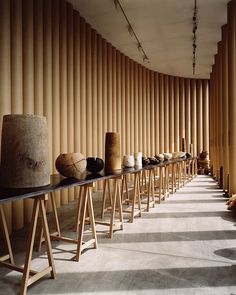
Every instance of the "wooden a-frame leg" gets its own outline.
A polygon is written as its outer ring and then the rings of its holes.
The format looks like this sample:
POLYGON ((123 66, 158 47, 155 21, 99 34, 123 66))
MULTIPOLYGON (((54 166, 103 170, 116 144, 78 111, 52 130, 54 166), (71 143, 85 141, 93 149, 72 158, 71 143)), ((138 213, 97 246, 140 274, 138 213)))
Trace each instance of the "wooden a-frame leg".
POLYGON ((109 235, 111 239, 113 235, 113 229, 115 214, 116 203, 117 195, 118 190, 117 179, 115 179, 113 196, 112 207, 110 221, 110 228, 109 235))
POLYGON ((49 230, 47 220, 46 214, 45 203, 44 199, 41 198, 40 201, 40 207, 39 207, 42 220, 42 222, 44 233, 46 245, 49 266, 51 267, 51 278, 55 278, 56 274, 55 266, 53 257, 52 252, 52 248, 51 243, 49 230))
POLYGON ((76 261, 79 261, 81 255, 82 247, 82 242, 84 229, 85 219, 86 210, 88 195, 88 187, 87 185, 83 187, 83 192, 81 195, 81 203, 80 220, 79 227, 78 238, 77 249, 76 258, 75 256, 76 261))
POLYGON ((92 237, 95 241, 94 243, 94 247, 97 248, 97 238, 96 233, 95 222, 93 206, 92 195, 91 188, 88 188, 88 207, 90 222, 92 233, 92 237))
POLYGON ((155 206, 155 200, 154 185, 154 169, 152 169, 151 182, 151 192, 153 205, 153 209, 155 206))
MULTIPOLYGON (((52 210, 54 217, 56 225, 56 232, 52 233, 51 235, 55 236, 56 235, 57 237, 61 237, 61 234, 59 220, 56 206, 56 202, 54 197, 55 197, 53 193, 50 193, 49 196, 51 198, 52 210)), ((41 251, 42 244, 45 240, 45 238, 43 232, 43 227, 41 227, 40 236, 39 244, 38 249, 38 251, 41 251)), ((46 197, 44 201, 45 203, 45 211, 47 208, 48 200, 46 197)))
POLYGON ((83 187, 82 185, 79 189, 79 196, 77 205, 76 216, 76 231, 78 234, 80 221, 81 203, 81 198, 83 187))
POLYGON ((104 219, 105 203, 106 203, 106 192, 107 184, 107 180, 104 180, 103 192, 102 201, 101 215, 101 219, 104 219))
POLYGON ((130 222, 133 223, 134 219, 134 213, 135 209, 136 197, 138 189, 138 176, 136 172, 134 180, 134 192, 132 200, 132 208, 130 222))
POLYGON ((126 190, 127 200, 130 201, 129 197, 129 193, 128 186, 127 176, 125 174, 124 178, 125 176, 125 184, 126 190))
POLYGON ((4 260, 5 260, 9 259, 11 264, 14 264, 14 260, 12 250, 10 241, 9 234, 6 221, 4 210, 2 205, 0 205, 0 216, 2 223, 3 228, 3 232, 7 247, 8 253, 8 254, 4 260))
POLYGON ((122 231, 123 229, 123 218, 122 203, 122 198, 119 182, 121 181, 118 179, 114 180, 117 182, 117 192, 118 198, 118 202, 119 218, 121 223, 120 227, 122 231))
POLYGON ((137 175, 137 188, 138 202, 139 216, 140 217, 142 216, 141 209, 141 203, 140 188, 140 171, 137 175))
POLYGON ((51 243, 49 233, 45 207, 45 196, 39 197, 34 198, 33 212, 32 215, 28 240, 28 244, 25 261, 22 281, 21 286, 20 295, 25 295, 27 291, 27 287, 45 275, 50 272, 52 278, 55 278, 56 273, 52 253, 51 243), (33 249, 35 238, 36 229, 39 213, 39 209, 42 216, 42 222, 47 249, 48 260, 50 266, 30 277, 30 265, 32 258, 33 249))

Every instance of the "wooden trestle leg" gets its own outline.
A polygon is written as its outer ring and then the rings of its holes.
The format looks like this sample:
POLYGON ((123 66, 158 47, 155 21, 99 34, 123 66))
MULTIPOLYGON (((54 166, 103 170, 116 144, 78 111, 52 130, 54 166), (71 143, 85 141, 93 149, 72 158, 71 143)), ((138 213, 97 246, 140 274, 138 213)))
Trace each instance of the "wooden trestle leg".
MULTIPOLYGON (((103 206, 102 211, 102 217, 105 211, 110 209, 111 213, 110 219, 110 223, 102 220, 96 220, 95 223, 107 226, 109 226, 109 234, 110 238, 112 238, 114 229, 114 226, 117 230, 118 226, 122 231, 123 227, 123 221, 122 202, 121 190, 120 186, 121 176, 117 177, 113 177, 115 178, 105 180, 107 183, 108 189, 109 187, 109 181, 113 180, 114 182, 113 186, 114 184, 112 195, 110 191, 111 190, 108 190, 110 198, 111 207, 104 209, 105 206, 103 206), (115 217, 115 213, 117 204, 118 202, 119 222, 114 223, 115 217)), ((103 202, 106 197, 107 196, 103 195, 103 202)), ((106 186, 104 186, 104 191, 106 188, 106 186)))
POLYGON ((11 245, 8 230, 5 216, 4 212, 3 207, 4 206, 0 205, 0 216, 2 224, 3 229, 3 233, 5 241, 7 246, 8 254, 1 257, 0 256, 0 261, 4 261, 9 260, 11 264, 14 264, 14 260, 11 245))
POLYGON ((83 192, 80 196, 80 218, 78 236, 77 246, 77 250, 75 258, 76 261, 79 261, 82 251, 87 248, 93 244, 95 249, 96 247, 97 249, 97 241, 95 225, 94 213, 93 209, 92 194, 90 187, 90 185, 87 185, 83 186, 83 192), (88 206, 89 216, 92 234, 92 239, 86 242, 83 242, 83 237, 85 221, 87 204, 88 206))
POLYGON ((56 274, 51 244, 48 226, 46 215, 45 204, 45 198, 44 194, 43 196, 35 197, 34 200, 32 218, 30 226, 30 231, 28 239, 28 244, 24 266, 22 282, 21 286, 20 295, 25 295, 27 291, 27 287, 44 276, 49 273, 51 274, 51 278, 55 278, 56 274), (49 265, 48 267, 38 272, 31 274, 30 268, 30 264, 32 259, 33 249, 38 218, 40 212, 42 219, 42 224, 46 245, 46 249, 48 257, 48 261, 49 265))

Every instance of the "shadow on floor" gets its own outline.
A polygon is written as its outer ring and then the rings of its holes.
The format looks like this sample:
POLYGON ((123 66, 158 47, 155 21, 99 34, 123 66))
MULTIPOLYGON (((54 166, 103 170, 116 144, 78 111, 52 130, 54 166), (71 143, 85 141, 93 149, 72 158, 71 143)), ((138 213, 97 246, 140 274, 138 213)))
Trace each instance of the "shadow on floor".
POLYGON ((158 212, 154 213, 150 212, 146 213, 146 212, 142 214, 142 219, 149 219, 158 218, 156 219, 165 218, 186 218, 205 217, 203 218, 212 217, 217 217, 228 218, 228 220, 232 219, 232 216, 230 212, 224 211, 215 211, 217 212, 209 211, 210 212, 205 211, 199 212, 200 211, 196 212, 170 212, 166 213, 158 212))
POLYGON ((232 260, 236 260, 236 248, 227 248, 223 249, 220 249, 214 252, 216 255, 221 256, 225 258, 231 259, 232 260))
POLYGON ((102 236, 99 239, 99 243, 103 244, 124 243, 139 243, 146 242, 144 243, 153 242, 159 242, 182 241, 199 241, 222 240, 234 240, 236 235, 236 230, 220 230, 218 231, 204 231, 198 232, 200 231, 182 232, 161 232, 155 233, 157 232, 149 233, 124 233, 120 232, 113 236, 112 241, 102 236))
POLYGON ((167 197, 166 201, 171 204, 190 204, 194 203, 193 204, 197 203, 201 204, 202 203, 226 203, 226 200, 224 198, 214 199, 206 199, 208 200, 204 199, 190 200, 173 200, 170 198, 169 200, 167 197))
MULTIPOLYGON (((236 270, 236 265, 231 266, 217 267, 176 268, 162 269, 159 268, 155 269, 125 270, 115 270, 91 272, 82 272, 62 273, 58 274, 56 280, 44 279, 44 282, 41 281, 40 288, 38 283, 31 287, 30 288, 29 293, 34 294, 71 294, 95 292, 105 292, 103 294, 110 291, 120 291, 118 292, 130 291, 153 290, 168 289, 210 287, 217 287, 236 286, 235 274, 236 270)), ((13 279, 11 276, 9 279, 5 277, 5 283, 13 279)))

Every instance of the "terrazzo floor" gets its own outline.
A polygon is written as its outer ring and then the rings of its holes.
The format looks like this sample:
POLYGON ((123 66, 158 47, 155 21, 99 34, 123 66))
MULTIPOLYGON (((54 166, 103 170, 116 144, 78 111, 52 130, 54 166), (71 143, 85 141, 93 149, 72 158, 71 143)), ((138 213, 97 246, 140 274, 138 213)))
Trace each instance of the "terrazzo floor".
MULTIPOLYGON (((54 280, 46 278, 29 287, 27 295, 39 294, 52 295, 70 294, 129 295, 138 294, 147 295, 158 294, 167 295, 178 294, 185 295, 203 294, 236 295, 236 217, 226 209, 226 200, 214 181, 208 176, 199 176, 191 182, 151 210, 149 213, 143 212, 142 218, 135 218, 133 225, 125 218, 124 230, 115 232, 113 239, 107 238, 107 228, 97 225, 98 245, 98 250, 91 249, 84 252, 79 263, 72 261, 74 245, 61 242, 53 242, 53 250, 58 278, 54 280)), ((5 295, 15 294, 19 292, 21 275, 15 272, 0 268, 0 294, 5 295)), ((75 203, 71 203, 59 211, 59 218, 63 225, 63 233, 69 235, 75 235, 73 227, 75 208, 75 203)), ((24 260, 24 247, 26 230, 15 233, 12 239, 16 262, 22 264, 24 260)), ((45 264, 46 260, 45 252, 34 254, 32 268, 37 268, 45 264)), ((99 195, 94 200, 95 209, 99 204, 99 195)))

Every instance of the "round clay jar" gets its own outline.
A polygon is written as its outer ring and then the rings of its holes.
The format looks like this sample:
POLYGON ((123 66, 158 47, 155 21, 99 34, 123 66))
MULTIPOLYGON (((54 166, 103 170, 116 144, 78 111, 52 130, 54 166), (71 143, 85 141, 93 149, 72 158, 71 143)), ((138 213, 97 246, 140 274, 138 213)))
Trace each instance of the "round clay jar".
POLYGON ((86 171, 86 159, 84 155, 80 153, 63 153, 65 154, 60 154, 57 158, 55 162, 55 165, 58 172, 62 175, 66 177, 81 178, 81 174, 86 171))

